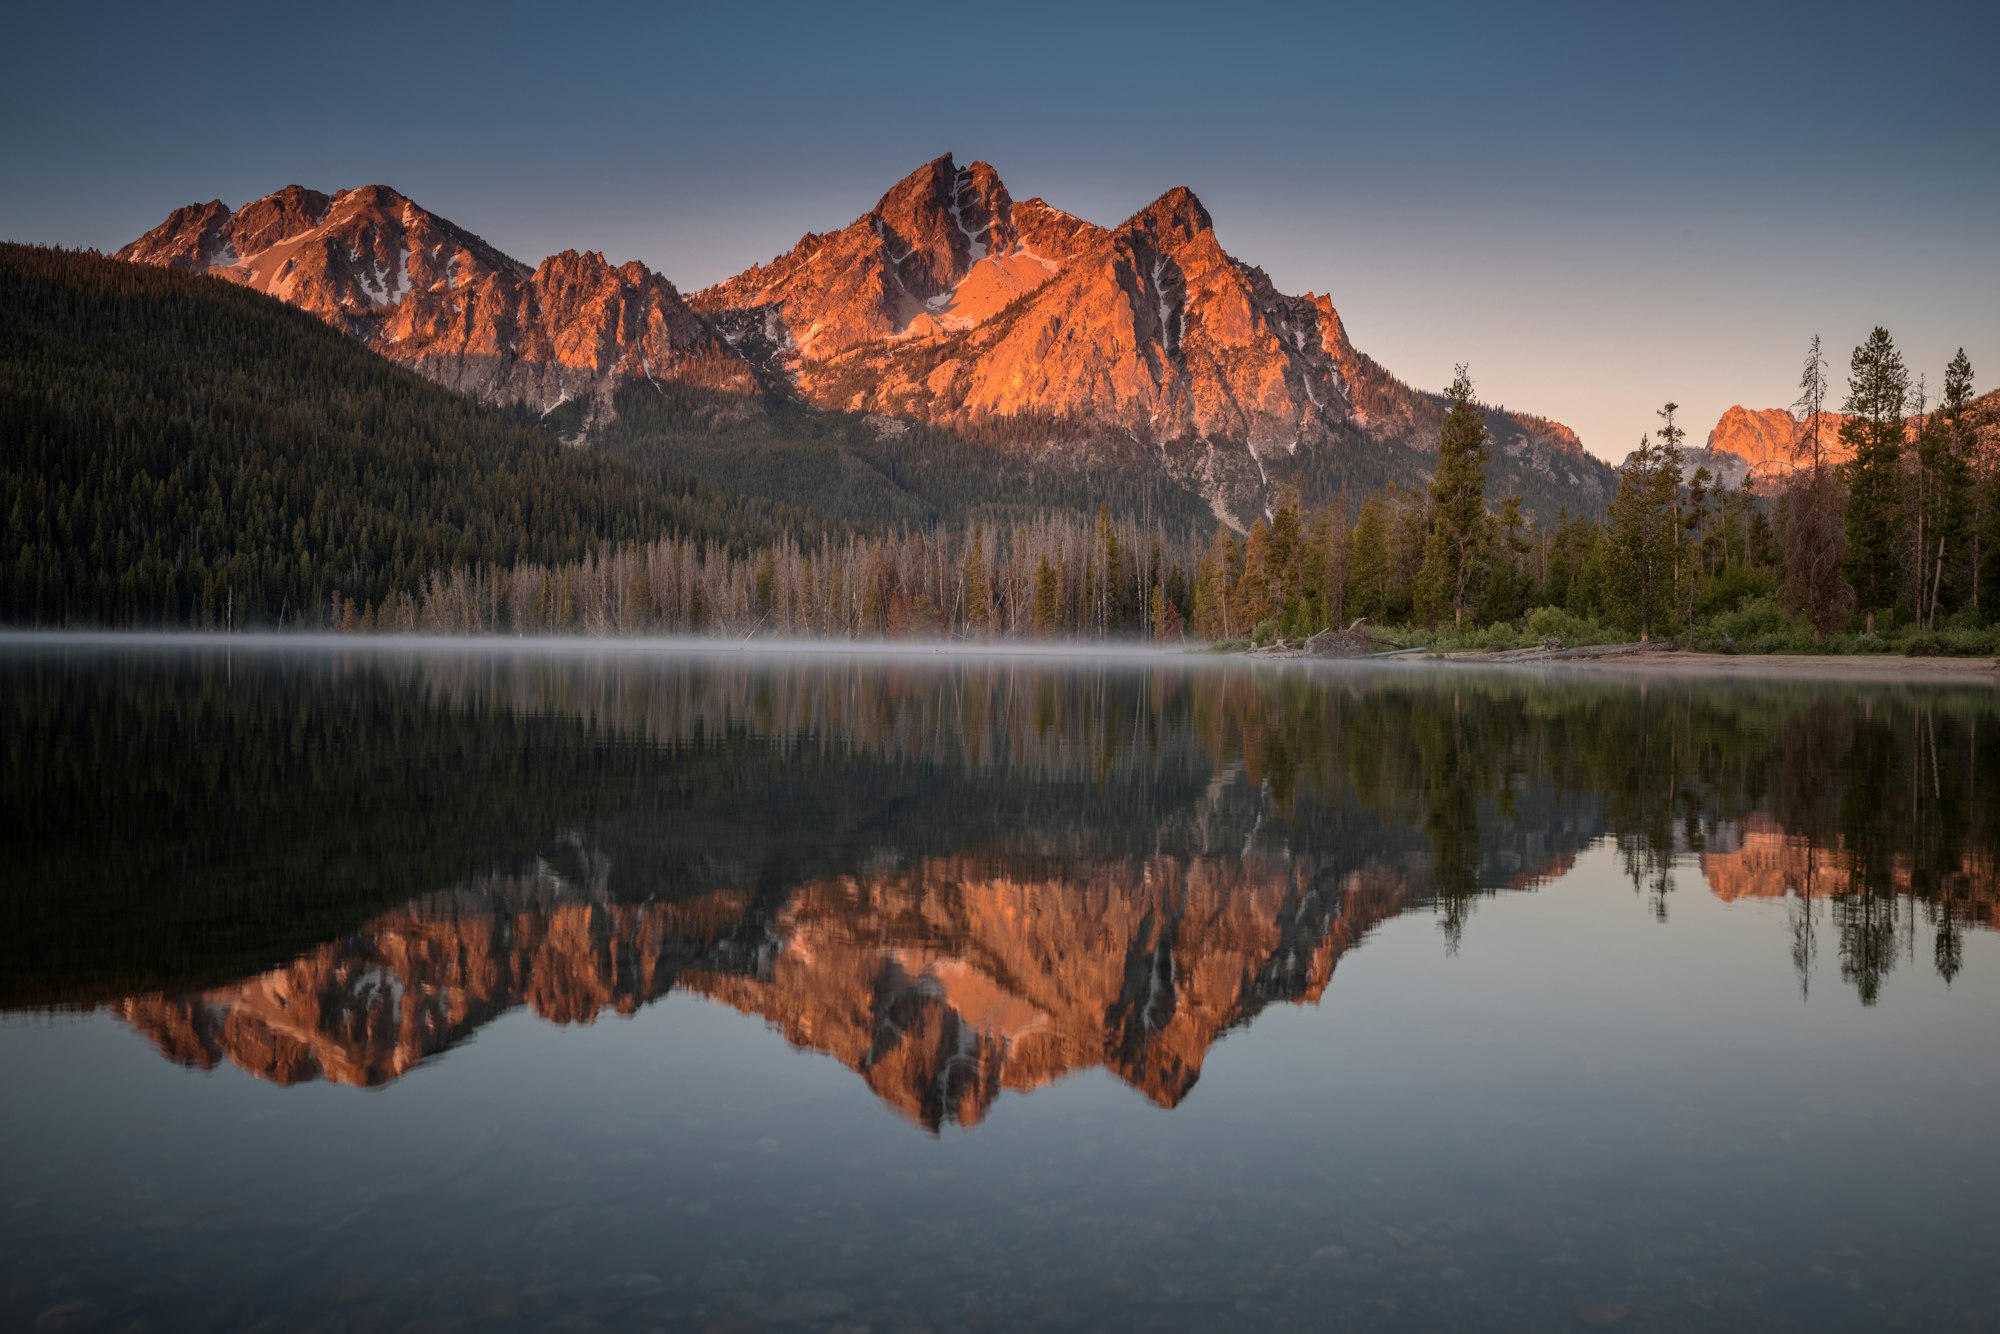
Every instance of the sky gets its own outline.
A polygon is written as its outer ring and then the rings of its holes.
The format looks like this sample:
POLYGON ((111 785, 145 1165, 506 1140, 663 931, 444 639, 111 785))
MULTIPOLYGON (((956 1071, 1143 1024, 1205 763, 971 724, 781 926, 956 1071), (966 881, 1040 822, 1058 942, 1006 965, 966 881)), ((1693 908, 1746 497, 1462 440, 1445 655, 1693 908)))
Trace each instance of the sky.
POLYGON ((567 247, 641 260, 691 291, 858 217, 898 178, 940 153, 992 162, 1016 199, 1035 195, 1099 223, 1116 223, 1176 184, 1196 190, 1230 253, 1264 268, 1284 292, 1329 292, 1356 344, 1413 385, 1441 389, 1463 361, 1484 400, 1568 422, 1600 456, 1621 459, 1675 399, 1696 443, 1725 407, 1788 405, 1809 336, 1822 334, 1837 373, 1873 324, 1884 324, 1932 384, 1961 345, 1986 389, 2000 383, 2000 93, 1990 61, 2000 46, 2000 4, 1630 5, 1036 4, 1003 6, 879 4, 173 6, 79 3, 14 10, 0 91, 0 238, 112 250, 191 201, 243 202, 295 181, 323 190, 384 182, 529 263, 567 247))

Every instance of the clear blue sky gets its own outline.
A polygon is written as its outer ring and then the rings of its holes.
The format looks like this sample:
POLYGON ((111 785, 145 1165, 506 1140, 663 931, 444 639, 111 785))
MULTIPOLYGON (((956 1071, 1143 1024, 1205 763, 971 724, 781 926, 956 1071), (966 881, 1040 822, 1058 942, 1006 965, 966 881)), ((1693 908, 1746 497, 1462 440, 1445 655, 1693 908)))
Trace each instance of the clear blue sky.
POLYGON ((1985 388, 2000 380, 2000 4, 1728 5, 883 5, 191 6, 82 3, 14 9, 0 99, 0 237, 114 248, 191 200, 243 201, 295 180, 324 190, 384 181, 529 262, 568 246, 643 260, 691 290, 855 217, 901 174, 942 151, 993 162, 1017 198, 1036 194, 1099 222, 1115 222, 1174 184, 1197 190, 1229 251, 1266 268, 1285 291, 1329 290, 1358 344, 1413 383, 1440 388, 1465 360, 1484 398, 1569 421, 1598 453, 1621 458, 1671 396, 1698 440, 1725 406, 1787 404, 1806 337, 1822 332, 1837 362, 1878 321, 1935 382, 1953 348, 1965 345, 1985 388))

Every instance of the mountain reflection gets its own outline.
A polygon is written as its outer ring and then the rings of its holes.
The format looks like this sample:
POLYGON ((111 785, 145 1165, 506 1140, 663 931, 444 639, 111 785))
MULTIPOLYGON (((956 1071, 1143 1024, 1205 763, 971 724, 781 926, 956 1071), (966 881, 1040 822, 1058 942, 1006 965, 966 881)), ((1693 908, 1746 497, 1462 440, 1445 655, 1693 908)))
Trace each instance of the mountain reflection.
POLYGON ((1668 920, 1683 881, 1725 900, 1786 900, 1790 935, 1772 949, 1807 985, 1824 950, 1865 1003, 1920 952, 1949 980, 1962 965, 1963 931, 2000 925, 2000 811, 1979 761, 1997 730, 1992 693, 1784 686, 1208 664, 916 665, 853 660, 527 657, 106 655, 43 651, 0 660, 15 714, 0 791, 19 836, 5 922, 7 1007, 109 1006, 176 1063, 236 1067, 279 1083, 385 1084, 520 1005, 558 1024, 632 1012, 678 988, 735 1008, 853 1069, 884 1102, 928 1128, 980 1122, 998 1097, 1100 1066, 1164 1107, 1188 1097, 1212 1044, 1274 1003, 1318 1002, 1341 958, 1389 918, 1431 911, 1456 949, 1482 900, 1561 876, 1593 844, 1614 842, 1643 909, 1668 920))

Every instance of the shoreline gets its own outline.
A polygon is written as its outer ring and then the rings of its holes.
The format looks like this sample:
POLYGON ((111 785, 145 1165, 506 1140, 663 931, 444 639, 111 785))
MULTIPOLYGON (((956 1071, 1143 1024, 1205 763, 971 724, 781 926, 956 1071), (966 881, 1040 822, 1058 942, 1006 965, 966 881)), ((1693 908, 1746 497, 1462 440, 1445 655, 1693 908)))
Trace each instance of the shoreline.
POLYGON ((1892 654, 1839 655, 1831 654, 1726 654, 1677 649, 1640 648, 1597 656, 1504 658, 1478 651, 1437 654, 1424 660, 1493 667, 1623 672, 1645 675, 1708 676, 1729 679, 1760 678, 1773 679, 1875 681, 2000 686, 2000 661, 1984 657, 1905 656, 1892 654))

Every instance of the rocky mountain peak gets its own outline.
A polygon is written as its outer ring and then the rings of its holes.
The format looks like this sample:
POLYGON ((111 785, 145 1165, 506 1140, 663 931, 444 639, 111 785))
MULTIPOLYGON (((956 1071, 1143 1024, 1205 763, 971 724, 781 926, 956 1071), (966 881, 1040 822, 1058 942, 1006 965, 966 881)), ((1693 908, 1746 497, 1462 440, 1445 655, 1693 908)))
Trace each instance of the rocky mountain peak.
POLYGON ((949 291, 979 260, 1011 248, 1015 239, 1011 216, 1011 200, 993 167, 982 162, 960 169, 948 153, 917 169, 886 193, 870 215, 896 286, 918 301, 927 301, 949 291))
POLYGON ((635 262, 614 269, 600 252, 563 251, 532 269, 386 185, 371 184, 327 194, 294 184, 231 211, 218 202, 179 209, 164 223, 120 252, 118 258, 209 273, 304 308, 391 358, 487 400, 547 409, 582 398, 607 411, 619 383, 649 374, 749 392, 757 383, 751 370, 704 319, 688 309, 673 285, 635 262))
POLYGON ((1185 186, 1176 186, 1159 197, 1127 221, 1121 230, 1145 234, 1163 249, 1176 249, 1213 230, 1212 218, 1193 191, 1185 186))
POLYGON ((230 238, 238 255, 253 254, 281 241, 320 225, 325 219, 333 201, 324 194, 295 184, 247 204, 234 216, 230 238))
MULTIPOLYGON (((1787 408, 1757 410, 1734 404, 1722 414, 1708 434, 1703 451, 1691 451, 1686 460, 1689 471, 1704 466, 1728 485, 1738 485, 1750 474, 1765 479, 1787 475, 1798 464, 1793 452, 1804 433, 1804 424, 1787 408)), ((1836 413, 1823 413, 1819 422, 1822 443, 1832 461, 1839 462, 1848 456, 1838 434, 1843 417, 1836 413)))

